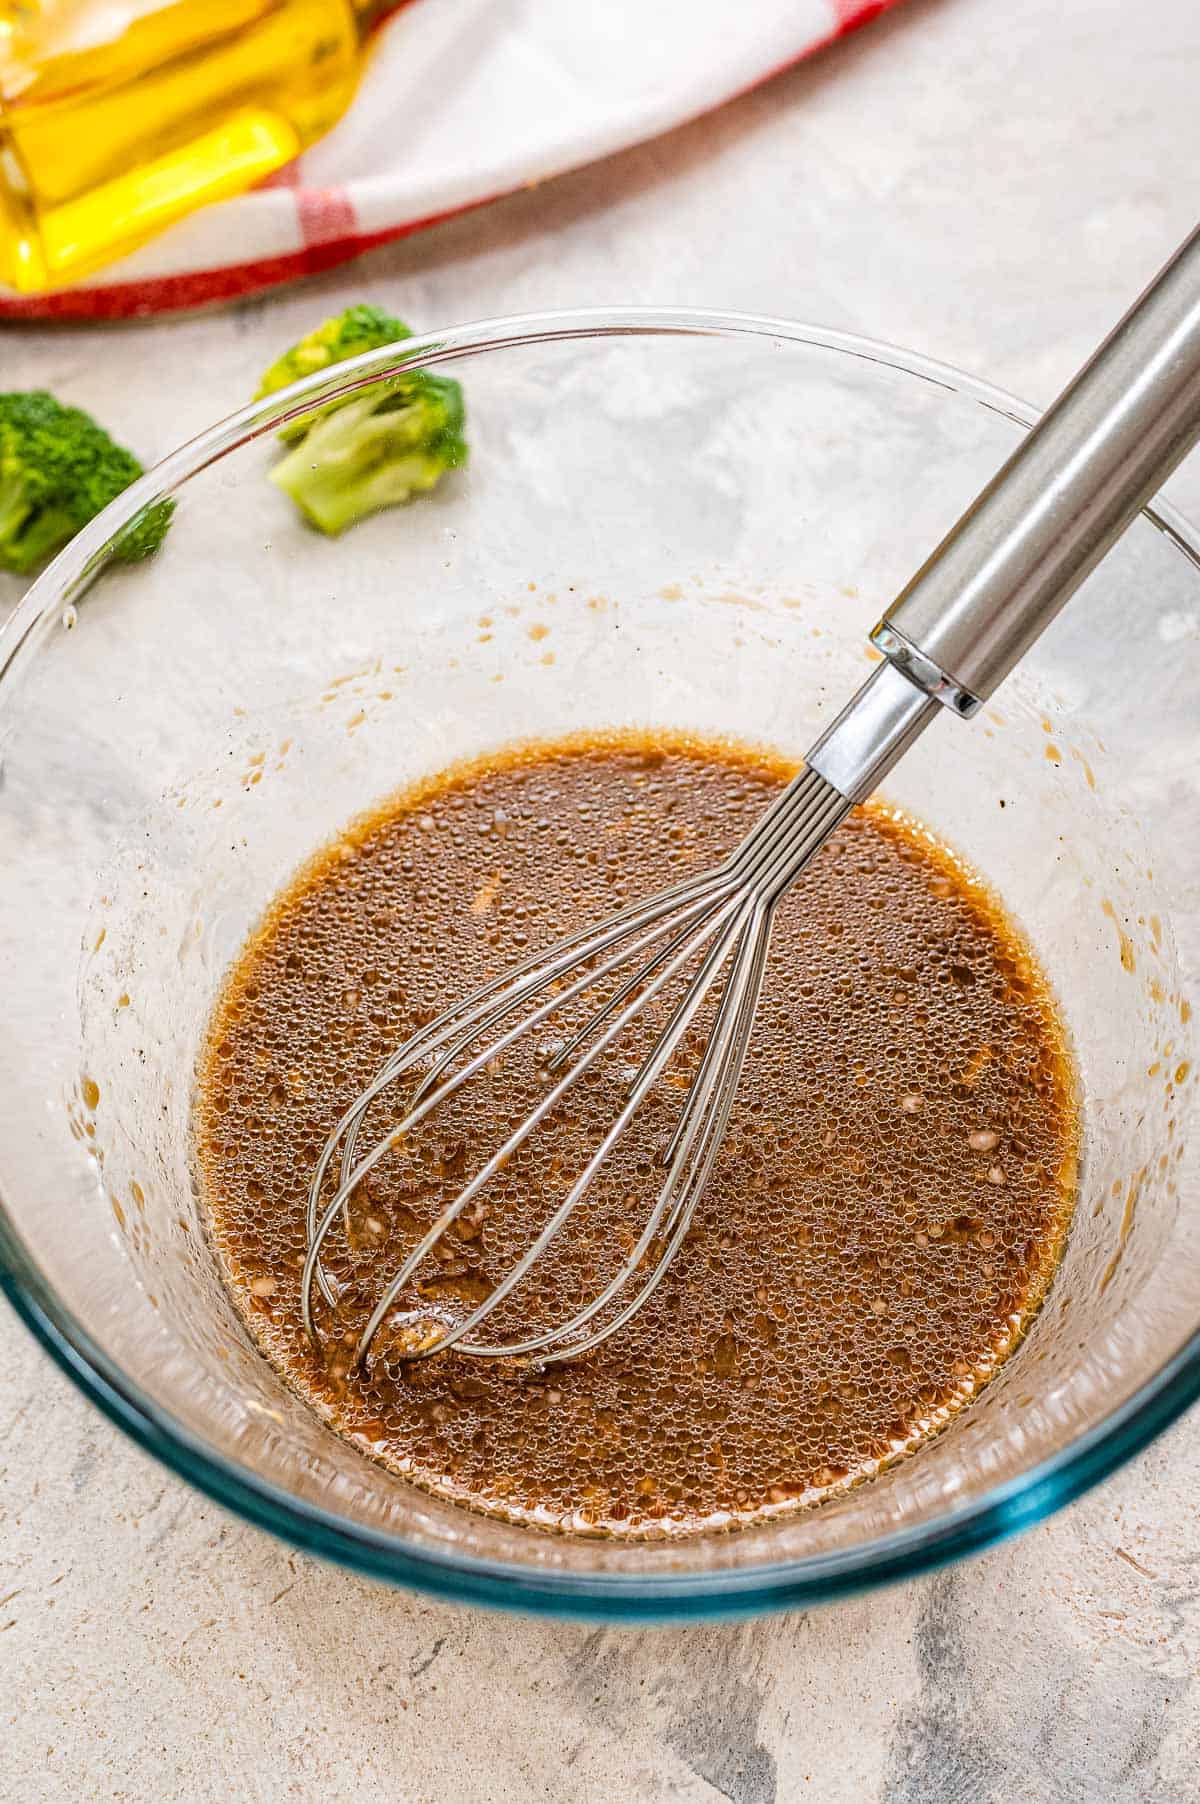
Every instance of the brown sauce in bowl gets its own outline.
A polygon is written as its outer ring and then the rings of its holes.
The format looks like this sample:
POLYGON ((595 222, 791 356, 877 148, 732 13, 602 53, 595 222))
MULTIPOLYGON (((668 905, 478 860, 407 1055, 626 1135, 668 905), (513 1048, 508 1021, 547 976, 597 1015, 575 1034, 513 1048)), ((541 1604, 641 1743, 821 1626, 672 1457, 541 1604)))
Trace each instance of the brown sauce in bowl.
MULTIPOLYGON (((517 1521, 594 1533, 657 1534, 728 1525, 812 1502, 919 1447, 984 1383, 1036 1312, 1061 1252, 1075 1190, 1077 1123, 1072 1065, 1049 988, 997 901, 921 827, 876 804, 854 813, 777 910, 765 991, 727 1139, 676 1263, 640 1314, 588 1357, 543 1368, 450 1353, 416 1364, 393 1358, 385 1327, 366 1373, 347 1374, 348 1348, 407 1250, 531 1105, 546 1048, 511 1053, 379 1164, 329 1239, 327 1264, 340 1296, 323 1356, 305 1340, 298 1307, 308 1176, 328 1131, 391 1050, 458 996, 553 940, 722 857, 793 771, 777 758, 712 742, 615 735, 526 748, 452 771, 394 799, 313 859, 276 901, 233 966, 215 1011, 199 1077, 195 1148, 213 1243, 238 1306, 265 1356, 335 1429, 368 1454, 437 1493, 517 1521)), ((468 1211, 402 1303, 453 1319, 485 1297, 545 1221, 620 1106, 653 1026, 638 1026, 584 1080, 468 1211)), ((702 1021, 567 1231, 486 1327, 489 1341, 563 1319, 600 1290, 637 1236, 662 1177, 658 1159, 703 1046, 702 1021)), ((399 1119, 399 1090, 372 1107, 362 1148, 399 1119)))

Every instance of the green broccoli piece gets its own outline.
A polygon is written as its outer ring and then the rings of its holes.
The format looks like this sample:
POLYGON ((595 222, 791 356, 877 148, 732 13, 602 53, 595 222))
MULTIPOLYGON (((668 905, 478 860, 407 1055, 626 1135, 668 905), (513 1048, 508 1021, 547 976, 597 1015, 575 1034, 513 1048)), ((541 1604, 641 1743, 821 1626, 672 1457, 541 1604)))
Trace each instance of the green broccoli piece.
MULTIPOLYGON (((467 462, 462 391, 456 382, 421 371, 399 373, 343 400, 324 403, 283 428, 278 436, 297 447, 272 470, 272 480, 290 496, 311 524, 334 536, 362 517, 433 488, 444 472, 467 462)), ((360 304, 329 320, 290 349, 264 374, 257 392, 259 397, 351 357, 411 337, 406 324, 370 304, 360 304)))
POLYGON ((399 374, 355 397, 313 425, 305 439, 271 471, 271 480, 290 496, 310 523, 326 534, 336 535, 363 517, 433 488, 446 471, 464 466, 468 457, 462 389, 457 382, 419 369, 399 374))
MULTIPOLYGON (((144 471, 134 454, 117 445, 85 411, 63 406, 46 391, 0 393, 0 568, 27 575, 52 558, 85 525, 144 471)), ((122 532, 111 553, 119 561, 136 561, 156 549, 166 532, 175 505, 169 500, 148 505, 122 532)))
MULTIPOLYGON (((259 384, 255 398, 261 398, 300 379, 354 356, 409 338, 412 334, 406 324, 370 304, 362 303, 325 322, 293 346, 266 371, 259 384)), ((301 439, 316 421, 345 404, 335 400, 291 422, 280 430, 279 437, 288 443, 301 439)))
POLYGON ((140 561, 157 551, 166 533, 175 509, 175 502, 170 498, 148 504, 138 512, 117 537, 113 555, 121 562, 132 563, 140 561))

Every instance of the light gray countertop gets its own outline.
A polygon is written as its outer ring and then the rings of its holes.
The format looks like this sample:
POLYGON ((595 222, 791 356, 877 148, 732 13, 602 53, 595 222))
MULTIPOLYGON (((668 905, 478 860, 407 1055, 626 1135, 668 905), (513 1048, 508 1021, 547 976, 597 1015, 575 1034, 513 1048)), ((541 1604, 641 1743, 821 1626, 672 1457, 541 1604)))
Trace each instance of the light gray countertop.
MULTIPOLYGON (((292 1552, 193 1493, 125 1441, 58 1375, 7 1311, 0 1313, 0 1797, 46 1801, 343 1799, 535 1801, 650 1800, 886 1804, 1138 1804, 1195 1797, 1200 1756, 1200 1413, 1185 1419, 1117 1477, 1023 1539, 945 1573, 822 1611, 735 1626, 624 1632, 488 1616, 376 1587, 292 1552)), ((923 348, 1038 401, 1049 397, 1195 220, 1200 138, 1200 28, 1193 0, 912 0, 897 12, 715 116, 644 148, 378 252, 320 280, 227 310, 156 325, 7 330, 0 340, 0 387, 44 385, 90 409, 149 458, 240 402, 277 349, 350 299, 372 297, 421 325, 529 309, 611 302, 691 303, 790 314, 923 348)), ((1200 460, 1193 458, 1170 491, 1186 511, 1200 512, 1200 460)))

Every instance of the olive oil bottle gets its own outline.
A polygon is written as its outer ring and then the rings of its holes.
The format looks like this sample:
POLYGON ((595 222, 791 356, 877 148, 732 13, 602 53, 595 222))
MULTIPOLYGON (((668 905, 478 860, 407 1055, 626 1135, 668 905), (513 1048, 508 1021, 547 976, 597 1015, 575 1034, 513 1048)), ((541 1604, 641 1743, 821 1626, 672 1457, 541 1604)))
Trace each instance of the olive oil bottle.
POLYGON ((64 286, 124 254, 201 204, 233 196, 286 164, 338 120, 352 98, 362 65, 366 30, 390 6, 380 0, 0 0, 0 280, 29 295, 64 286))

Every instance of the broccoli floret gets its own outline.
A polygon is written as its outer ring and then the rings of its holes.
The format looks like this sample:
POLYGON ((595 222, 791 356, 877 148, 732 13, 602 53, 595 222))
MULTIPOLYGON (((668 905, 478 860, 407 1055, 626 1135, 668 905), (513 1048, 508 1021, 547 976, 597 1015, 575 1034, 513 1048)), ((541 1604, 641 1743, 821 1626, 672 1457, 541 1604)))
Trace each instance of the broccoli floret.
MULTIPOLYGON (((85 411, 63 406, 46 391, 0 393, 0 567, 23 575, 32 572, 56 554, 91 519, 144 472, 134 454, 117 445, 85 411)), ((122 561, 136 561, 157 548, 168 527, 174 503, 163 500, 144 509, 115 543, 112 555, 122 561)))
POLYGON ((393 376, 317 422, 298 446, 271 471, 271 479, 290 496, 308 520, 325 534, 336 535, 364 516, 433 488, 446 471, 464 466, 468 457, 462 389, 456 381, 419 370, 393 376))
MULTIPOLYGON (((352 357, 410 337, 410 327, 371 304, 362 303, 350 308, 340 315, 328 320, 293 346, 268 369, 260 381, 255 398, 261 398, 304 377, 352 357)), ((288 443, 302 438, 315 422, 345 404, 336 401, 328 403, 282 428, 278 436, 288 443)))
MULTIPOLYGON (((325 403, 281 429, 280 438, 297 446, 272 472, 272 480, 290 496, 314 527, 334 536, 362 517, 433 488, 444 472, 467 462, 462 391, 456 382, 420 370, 391 376, 346 399, 325 403)), ((369 304, 360 304, 329 320, 294 346, 267 371, 259 385, 258 397, 351 357, 411 337, 408 326, 369 304)))

